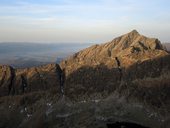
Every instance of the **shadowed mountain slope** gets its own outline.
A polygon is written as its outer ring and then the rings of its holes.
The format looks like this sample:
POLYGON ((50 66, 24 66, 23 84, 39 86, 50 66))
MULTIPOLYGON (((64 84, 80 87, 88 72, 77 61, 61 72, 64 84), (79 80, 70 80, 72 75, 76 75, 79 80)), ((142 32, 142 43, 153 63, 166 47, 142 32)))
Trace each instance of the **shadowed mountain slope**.
POLYGON ((15 69, 9 66, 0 66, 0 96, 12 95, 21 94, 37 91, 47 90, 51 88, 52 88, 56 89, 59 94, 60 90, 60 74, 61 70, 58 64, 49 64, 47 65, 24 69, 15 69))

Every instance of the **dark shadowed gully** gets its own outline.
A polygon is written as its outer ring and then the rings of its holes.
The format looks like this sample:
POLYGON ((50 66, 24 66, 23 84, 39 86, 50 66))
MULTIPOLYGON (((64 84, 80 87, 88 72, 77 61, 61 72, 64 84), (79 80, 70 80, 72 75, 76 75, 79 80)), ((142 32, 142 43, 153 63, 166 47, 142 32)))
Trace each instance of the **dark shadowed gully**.
POLYGON ((22 93, 25 93, 26 89, 27 91, 28 84, 26 78, 22 75, 21 74, 22 87, 22 93))
POLYGON ((11 76, 10 81, 8 88, 9 88, 8 93, 9 96, 11 92, 12 95, 16 94, 15 93, 14 83, 15 81, 15 68, 14 70, 11 66, 10 68, 10 72, 11 76))

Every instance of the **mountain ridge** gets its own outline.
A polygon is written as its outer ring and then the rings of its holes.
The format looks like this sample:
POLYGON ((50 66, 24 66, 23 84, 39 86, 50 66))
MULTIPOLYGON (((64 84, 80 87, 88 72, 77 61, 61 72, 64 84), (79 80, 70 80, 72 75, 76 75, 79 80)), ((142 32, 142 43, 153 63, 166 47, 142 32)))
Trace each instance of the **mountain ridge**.
MULTIPOLYGON (((114 73, 117 74, 116 80, 111 82, 120 83, 121 79, 129 79, 126 75, 129 67, 133 67, 133 65, 139 65, 146 61, 147 61, 169 55, 163 48, 159 40, 155 38, 148 38, 140 34, 135 30, 116 38, 109 42, 102 44, 98 45, 94 45, 90 47, 80 51, 76 53, 72 56, 62 61, 59 65, 55 64, 50 64, 33 68, 19 69, 12 68, 11 66, 1 66, 0 84, 0 90, 3 90, 6 88, 6 92, 5 95, 10 94, 11 89, 13 89, 13 94, 22 94, 21 91, 23 78, 28 80, 28 86, 36 89, 34 90, 39 90, 38 88, 42 89, 45 87, 40 87, 45 84, 42 82, 48 83, 47 88, 55 87, 57 86, 59 92, 60 84, 59 77, 61 70, 65 70, 66 80, 66 85, 71 77, 73 85, 76 80, 77 75, 71 75, 77 71, 84 67, 87 71, 83 70, 87 76, 90 72, 87 67, 91 68, 94 70, 102 70, 100 73, 105 72, 109 79, 112 79, 106 73, 113 75, 114 73), (52 87, 49 81, 48 78, 54 79, 52 87), (48 77, 44 78, 43 74, 48 77)), ((86 86, 79 79, 78 81, 84 86, 86 86)), ((161 64, 159 62, 157 67, 155 64, 158 69, 161 64)), ((2 97, 5 92, 1 91, 2 97)), ((141 74, 141 78, 146 74, 141 74)), ((133 71, 138 69, 131 69, 133 73, 133 71)), ((78 74, 79 75, 85 76, 83 74, 78 74)), ((71 85, 67 85, 66 88, 70 86, 71 85)), ((98 77, 100 76, 95 76, 98 77)), ((31 91, 26 91, 29 92, 31 91)))
MULTIPOLYGON (((60 64, 62 68, 67 68, 67 63, 70 63, 67 61, 74 62, 70 65, 73 67, 78 67, 82 65, 97 65, 101 63, 105 63, 107 65, 111 67, 116 67, 116 63, 115 58, 117 57, 122 60, 122 65, 123 67, 127 67, 139 61, 143 61, 153 58, 151 59, 169 54, 163 49, 163 47, 158 39, 154 38, 148 38, 144 36, 139 34, 136 30, 134 30, 130 32, 112 40, 112 41, 102 44, 98 45, 94 45, 79 52, 75 54, 71 57, 67 59, 60 64), (130 62, 128 63, 123 60, 127 60, 130 62), (131 56, 131 58, 128 57, 131 56)), ((72 71, 73 68, 68 69, 72 71)))

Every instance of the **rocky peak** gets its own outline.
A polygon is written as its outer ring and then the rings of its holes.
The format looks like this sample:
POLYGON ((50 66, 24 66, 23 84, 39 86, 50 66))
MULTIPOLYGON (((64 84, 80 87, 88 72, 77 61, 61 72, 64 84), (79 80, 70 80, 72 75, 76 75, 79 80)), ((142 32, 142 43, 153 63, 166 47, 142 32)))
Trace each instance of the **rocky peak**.
POLYGON ((135 29, 130 32, 130 33, 137 34, 139 34, 137 30, 135 30, 135 29))
POLYGON ((77 53, 71 57, 62 62, 61 65, 62 67, 67 69, 67 72, 71 72, 76 70, 78 68, 86 65, 91 66, 96 66, 102 64, 104 64, 111 68, 116 67, 117 67, 117 62, 115 58, 117 57, 118 58, 120 62, 122 67, 127 67, 135 63, 140 61, 141 62, 149 59, 153 59, 162 56, 169 54, 163 49, 162 43, 159 40, 155 38, 151 38, 144 36, 140 34, 135 30, 132 31, 117 38, 116 38, 111 41, 107 43, 92 46, 81 51, 77 53))
MULTIPOLYGON (((142 35, 135 30, 132 31, 115 39, 110 42, 109 45, 113 51, 118 52, 122 52, 122 50, 129 49, 129 51, 134 52, 139 52, 149 50, 163 50, 163 47, 159 40, 155 38, 150 38, 142 35)), ((127 54, 127 51, 126 52, 127 54)))
POLYGON ((133 38, 137 36, 140 36, 139 32, 136 30, 132 30, 131 32, 127 33, 127 34, 129 38, 133 38))

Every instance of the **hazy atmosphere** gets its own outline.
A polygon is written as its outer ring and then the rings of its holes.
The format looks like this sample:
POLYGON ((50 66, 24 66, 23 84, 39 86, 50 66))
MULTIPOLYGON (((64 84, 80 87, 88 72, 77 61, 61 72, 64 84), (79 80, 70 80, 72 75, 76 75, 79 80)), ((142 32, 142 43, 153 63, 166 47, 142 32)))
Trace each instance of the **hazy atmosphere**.
POLYGON ((0 0, 0 128, 170 128, 170 29, 170 0, 0 0))
POLYGON ((89 42, 94 42, 98 43, 108 41, 121 34, 126 33, 133 29, 136 29, 140 32, 146 35, 159 38, 163 42, 169 42, 170 24, 170 1, 168 0, 102 0, 39 0, 1 0, 0 5, 0 42, 46 42, 76 42, 80 43, 89 42))

